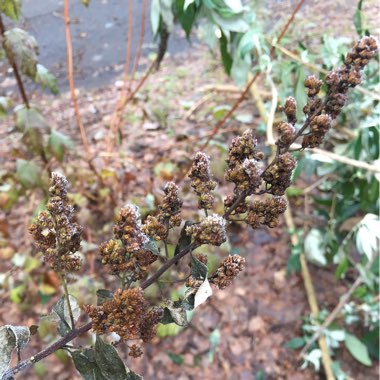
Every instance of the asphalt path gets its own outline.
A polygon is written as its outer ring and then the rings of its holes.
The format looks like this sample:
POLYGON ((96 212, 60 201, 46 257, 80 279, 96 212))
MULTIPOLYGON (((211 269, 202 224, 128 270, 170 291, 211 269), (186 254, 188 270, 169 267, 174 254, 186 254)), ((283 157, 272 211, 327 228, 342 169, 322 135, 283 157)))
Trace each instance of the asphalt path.
MULTIPOLYGON (((78 0, 70 0, 71 27, 74 61, 75 78, 77 87, 96 88, 107 84, 122 72, 126 54, 128 27, 128 0, 91 0, 88 9, 78 0)), ((23 20, 20 25, 36 38, 40 49, 39 61, 56 75, 61 90, 67 89, 66 55, 65 37, 62 0, 22 0, 23 20)), ((142 0, 133 1, 133 22, 132 57, 134 57, 138 43, 140 32, 142 0)), ((151 52, 156 51, 156 43, 154 42, 150 23, 150 9, 148 9, 145 22, 145 35, 142 53, 146 58, 151 52)), ((170 39, 168 51, 172 54, 177 53, 189 48, 189 44, 180 30, 176 29, 170 39)))

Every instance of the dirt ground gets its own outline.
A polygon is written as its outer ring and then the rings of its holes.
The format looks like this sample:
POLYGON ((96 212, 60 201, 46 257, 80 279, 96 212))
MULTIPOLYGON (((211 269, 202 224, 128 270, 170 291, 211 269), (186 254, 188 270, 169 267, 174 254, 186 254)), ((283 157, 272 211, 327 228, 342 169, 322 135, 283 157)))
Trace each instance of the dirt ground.
MULTIPOLYGON (((297 274, 286 276, 286 264, 291 250, 288 232, 283 221, 279 228, 252 230, 235 225, 229 226, 230 250, 246 257, 246 269, 227 290, 214 290, 213 296, 196 310, 189 326, 174 336, 156 339, 144 347, 145 354, 139 360, 128 357, 126 347, 121 344, 118 348, 128 367, 150 380, 224 379, 228 380, 273 379, 305 380, 325 378, 310 368, 301 371, 297 351, 285 348, 285 343, 300 334, 301 317, 310 313, 301 276, 297 274), (221 338, 213 358, 209 356, 211 331, 219 329, 221 338)), ((194 51, 166 58, 159 73, 153 74, 134 102, 127 106, 121 132, 121 144, 111 157, 104 155, 110 120, 120 89, 121 81, 95 91, 79 90, 78 95, 80 109, 95 158, 95 165, 101 165, 105 158, 109 158, 110 175, 109 184, 114 187, 113 175, 118 177, 116 190, 118 205, 128 202, 136 202, 147 209, 147 196, 152 194, 159 197, 165 180, 178 179, 181 170, 196 151, 194 146, 206 136, 215 122, 215 106, 232 104, 237 95, 234 91, 216 92, 203 103, 207 87, 217 88, 221 83, 230 84, 215 58, 204 47, 194 51)), ((85 175, 91 175, 82 160, 83 152, 68 94, 55 98, 35 93, 32 99, 42 110, 51 125, 71 137, 76 144, 63 165, 53 161, 53 168, 61 168, 74 184, 72 190, 79 213, 79 221, 86 226, 84 234, 87 250, 83 272, 73 276, 70 287, 80 295, 80 303, 94 302, 94 290, 98 286, 116 286, 106 271, 101 268, 94 245, 110 237, 113 208, 104 209, 104 204, 95 201, 100 192, 85 175), (95 198, 82 204, 80 194, 95 198)), ((43 266, 37 266, 26 276, 11 259, 17 254, 27 255, 34 254, 30 238, 26 232, 32 215, 41 200, 42 192, 36 191, 19 200, 10 212, 0 214, 0 231, 9 245, 0 249, 0 273, 13 273, 6 287, 0 289, 0 322, 24 325, 40 324, 39 315, 46 314, 58 296, 54 275, 43 266), (11 289, 27 281, 28 299, 18 304, 11 301, 11 289), (41 302, 41 284, 53 287, 52 299, 41 302)), ((251 99, 246 99, 237 112, 238 117, 231 119, 206 152, 211 156, 214 175, 220 186, 220 193, 225 196, 231 189, 223 183, 224 159, 227 145, 235 135, 248 128, 257 130, 259 116, 251 99)), ((320 307, 331 310, 348 287, 347 283, 337 283, 333 271, 309 265, 320 307)), ((65 355, 51 356, 34 368, 16 377, 20 379, 81 379, 65 355)), ((0 133, 0 157, 3 170, 14 170, 17 136, 9 132, 12 123, 9 119, 0 133)), ((337 357, 343 370, 356 380, 377 378, 378 363, 371 368, 360 366, 343 347, 337 357)), ((32 337, 30 344, 22 354, 23 359, 37 352, 55 339, 54 330, 46 328, 44 332, 32 337)), ((188 216, 194 215, 195 198, 189 191, 188 180, 179 183, 184 189, 184 213, 188 216)), ((338 22, 343 34, 347 28, 339 19, 339 11, 332 18, 338 22)), ((302 215, 295 204, 296 222, 302 222, 302 215)), ((268 153, 263 136, 259 137, 260 146, 268 153)), ((211 254, 222 257, 228 252, 222 250, 211 254)), ((80 337, 80 344, 90 343, 85 337, 80 337)), ((179 269, 178 277, 187 269, 185 265, 179 269)), ((156 289, 149 295, 154 298, 160 293, 156 289)), ((322 4, 323 11, 329 5, 322 4)), ((335 6, 344 6, 343 1, 335 6)))

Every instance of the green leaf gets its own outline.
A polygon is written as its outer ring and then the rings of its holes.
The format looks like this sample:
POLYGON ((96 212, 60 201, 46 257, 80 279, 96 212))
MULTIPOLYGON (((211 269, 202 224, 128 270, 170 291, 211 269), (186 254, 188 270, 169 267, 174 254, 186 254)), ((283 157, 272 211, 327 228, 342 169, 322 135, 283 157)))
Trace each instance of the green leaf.
POLYGON ((363 31, 362 12, 362 8, 363 0, 359 0, 357 8, 354 15, 354 23, 356 31, 359 37, 360 37, 363 35, 363 31))
POLYGON ((207 278, 208 270, 207 266, 196 258, 196 257, 192 255, 191 258, 191 276, 198 280, 204 280, 207 278))
POLYGON ((150 17, 153 35, 154 36, 156 36, 158 32, 159 28, 160 20, 160 1, 158 0, 152 0, 151 3, 151 8, 150 17))
POLYGON ((90 0, 81 0, 81 3, 87 7, 89 6, 90 2, 90 0))
POLYGON ((5 15, 11 19, 15 21, 19 21, 21 14, 21 4, 20 0, 0 0, 0 11, 5 15))
POLYGON ((74 146, 74 142, 67 136, 53 129, 49 137, 48 144, 49 149, 52 155, 58 159, 61 163, 63 161, 64 155, 67 150, 72 148, 74 146))
POLYGON ((173 362, 174 363, 178 365, 179 365, 183 364, 184 360, 182 356, 180 355, 175 354, 171 352, 168 352, 168 355, 173 362))
POLYGON ((325 237, 319 229, 312 228, 309 232, 305 238, 304 245, 304 249, 306 258, 311 262, 318 265, 322 265, 322 266, 327 264, 327 260, 325 256, 325 252, 324 245, 325 237))
POLYGON ((36 41, 34 37, 30 35, 25 31, 19 28, 14 28, 5 32, 4 37, 3 45, 7 56, 9 61, 12 62, 14 61, 19 67, 22 73, 31 78, 31 79, 35 79, 37 71, 37 64, 38 46, 36 41))
POLYGON ((344 275, 347 270, 349 265, 349 261, 348 261, 347 257, 343 257, 338 266, 335 273, 336 278, 339 279, 344 275))
POLYGON ((43 89, 47 88, 55 95, 59 93, 59 90, 58 90, 56 77, 46 68, 42 65, 41 64, 37 64, 37 70, 36 75, 34 79, 36 83, 40 84, 43 89))
POLYGON ((149 239, 144 245, 143 249, 146 251, 148 251, 157 256, 161 255, 160 254, 159 248, 158 248, 157 244, 154 239, 149 239))
POLYGON ((301 337, 297 337, 289 341, 285 344, 285 348, 295 349, 294 350, 301 348, 303 345, 304 347, 305 342, 304 338, 301 337))
POLYGON ((24 326, 17 326, 7 325, 0 327, 0 378, 3 374, 8 368, 12 358, 12 354, 14 349, 20 350, 26 346, 29 341, 30 335, 30 331, 28 327, 24 326))
POLYGON ((355 336, 351 334, 347 333, 346 334, 345 345, 348 350, 355 359, 362 364, 367 366, 371 366, 372 362, 369 356, 367 347, 355 336))
POLYGON ((16 162, 16 172, 15 176, 22 186, 26 188, 32 188, 37 187, 41 185, 41 170, 36 164, 31 161, 27 161, 19 158, 16 162))
POLYGON ((175 256, 177 255, 191 244, 191 236, 186 233, 186 228, 191 225, 193 224, 193 222, 189 220, 187 220, 184 225, 180 233, 180 236, 177 244, 175 248, 174 255, 175 256))
POLYGON ((127 370, 123 362, 119 356, 116 349, 111 345, 107 344, 97 335, 94 350, 94 357, 97 364, 100 369, 103 376, 107 379, 120 380, 124 380, 128 379, 127 370))
POLYGON ((179 22, 186 34, 186 37, 189 38, 196 16, 196 8, 194 2, 186 4, 186 0, 177 0, 176 3, 176 14, 179 22))
POLYGON ((213 330, 209 337, 210 347, 208 354, 208 359, 210 363, 213 361, 216 350, 220 342, 221 334, 219 329, 217 328, 213 330))
POLYGON ((92 349, 90 349, 83 351, 75 351, 71 352, 72 359, 76 368, 84 380, 109 380, 103 376, 101 371, 96 362, 95 359, 94 353, 92 349))
POLYGON ((228 42, 226 37, 223 32, 222 35, 220 39, 219 39, 221 58, 222 56, 222 62, 225 70, 228 75, 230 75, 233 61, 232 57, 228 50, 228 42))

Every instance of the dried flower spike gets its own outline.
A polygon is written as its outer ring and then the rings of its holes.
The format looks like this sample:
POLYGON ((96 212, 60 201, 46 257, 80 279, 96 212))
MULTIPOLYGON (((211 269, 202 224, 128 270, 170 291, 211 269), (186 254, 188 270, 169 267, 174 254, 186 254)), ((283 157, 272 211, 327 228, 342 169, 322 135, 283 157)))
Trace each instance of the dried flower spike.
POLYGON ((50 264, 53 269, 61 273, 67 273, 79 270, 80 266, 80 257, 74 253, 80 248, 82 227, 74 221, 74 208, 68 203, 67 192, 68 183, 66 178, 60 173, 52 172, 51 185, 49 189, 49 201, 47 205, 47 211, 42 211, 29 229, 38 248, 42 251, 45 261, 50 264))
POLYGON ((245 258, 238 255, 229 255, 220 265, 214 274, 210 275, 209 282, 215 285, 220 289, 224 289, 230 285, 235 277, 244 269, 245 262, 245 258))
POLYGON ((199 151, 195 156, 189 175, 191 182, 191 186, 194 190, 198 197, 198 209, 212 209, 215 203, 214 197, 210 192, 216 188, 216 182, 211 179, 210 163, 209 158, 207 155, 199 151))
POLYGON ((191 236, 194 242, 198 244, 209 244, 219 246, 226 241, 226 231, 225 220, 220 216, 216 214, 207 217, 199 223, 191 225, 186 228, 186 233, 191 236))

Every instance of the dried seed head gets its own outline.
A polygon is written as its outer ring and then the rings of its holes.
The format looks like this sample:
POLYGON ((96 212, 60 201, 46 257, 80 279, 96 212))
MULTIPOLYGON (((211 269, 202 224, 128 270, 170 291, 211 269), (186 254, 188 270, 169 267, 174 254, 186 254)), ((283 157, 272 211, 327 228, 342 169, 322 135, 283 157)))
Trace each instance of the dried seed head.
POLYGON ((191 225, 186 228, 186 233, 192 237, 193 241, 199 244, 209 244, 219 246, 226 241, 226 231, 225 220, 220 216, 216 214, 207 217, 200 223, 191 225))
POLYGON ((292 143, 295 136, 295 129, 293 125, 289 123, 283 122, 282 122, 277 126, 279 135, 278 140, 278 145, 281 147, 286 147, 290 145, 292 143))
POLYGON ((183 202, 179 196, 179 190, 177 186, 174 182, 169 182, 164 186, 164 191, 165 195, 162 203, 159 209, 160 211, 158 218, 161 223, 167 225, 168 229, 177 226, 181 225, 181 219, 180 214, 183 202))
POLYGON ((288 97, 287 99, 286 97, 285 103, 283 109, 285 114, 286 114, 288 122, 289 123, 293 125, 295 124, 297 120, 296 116, 297 112, 297 105, 296 100, 292 97, 288 97))
POLYGON ((80 249, 82 227, 75 222, 74 208, 68 203, 67 192, 68 182, 65 177, 61 174, 53 172, 49 192, 50 197, 47 206, 47 211, 41 212, 29 229, 38 248, 42 251, 45 261, 50 264, 53 269, 62 273, 67 273, 79 270, 80 266, 80 261, 79 256, 74 253, 80 249))
POLYGON ((233 280, 244 268, 245 262, 245 258, 238 255, 229 255, 220 265, 214 274, 211 275, 209 279, 210 283, 214 284, 220 289, 224 289, 231 284, 233 280))
POLYGON ((309 97, 313 97, 318 94, 320 90, 323 83, 321 80, 317 79, 314 75, 311 75, 307 77, 304 82, 305 87, 308 88, 308 95, 309 97))
POLYGON ((131 253, 136 252, 143 249, 145 243, 149 240, 146 235, 142 234, 141 227, 140 214, 137 207, 128 203, 127 205, 122 208, 116 217, 115 225, 113 230, 115 237, 121 240, 127 252, 127 253, 131 253))
POLYGON ((201 152, 198 152, 195 157, 190 171, 189 176, 191 179, 191 185, 198 197, 198 209, 209 209, 213 208, 215 202, 214 198, 210 192, 216 188, 216 182, 211 179, 211 175, 209 157, 205 154, 201 152))
POLYGON ((256 229, 261 225, 265 225, 271 228, 276 227, 279 222, 279 216, 283 214, 287 208, 287 203, 285 199, 281 197, 273 197, 263 201, 259 200, 255 200, 251 206, 250 204, 247 218, 247 222, 252 228, 256 229))
POLYGON ((268 192, 274 195, 284 195, 285 191, 290 185, 292 172, 295 167, 296 163, 291 154, 288 152, 280 155, 274 165, 268 168, 268 170, 264 173, 263 178, 267 186, 268 192))
POLYGON ((115 292, 113 299, 105 302, 100 306, 96 307, 87 305, 84 308, 89 315, 92 321, 92 329, 98 334, 103 334, 107 332, 114 332, 118 334, 123 341, 141 339, 145 342, 153 338, 154 332, 157 324, 163 315, 163 309, 156 307, 151 308, 149 304, 145 299, 143 290, 140 288, 133 288, 131 289, 120 289, 115 292))

